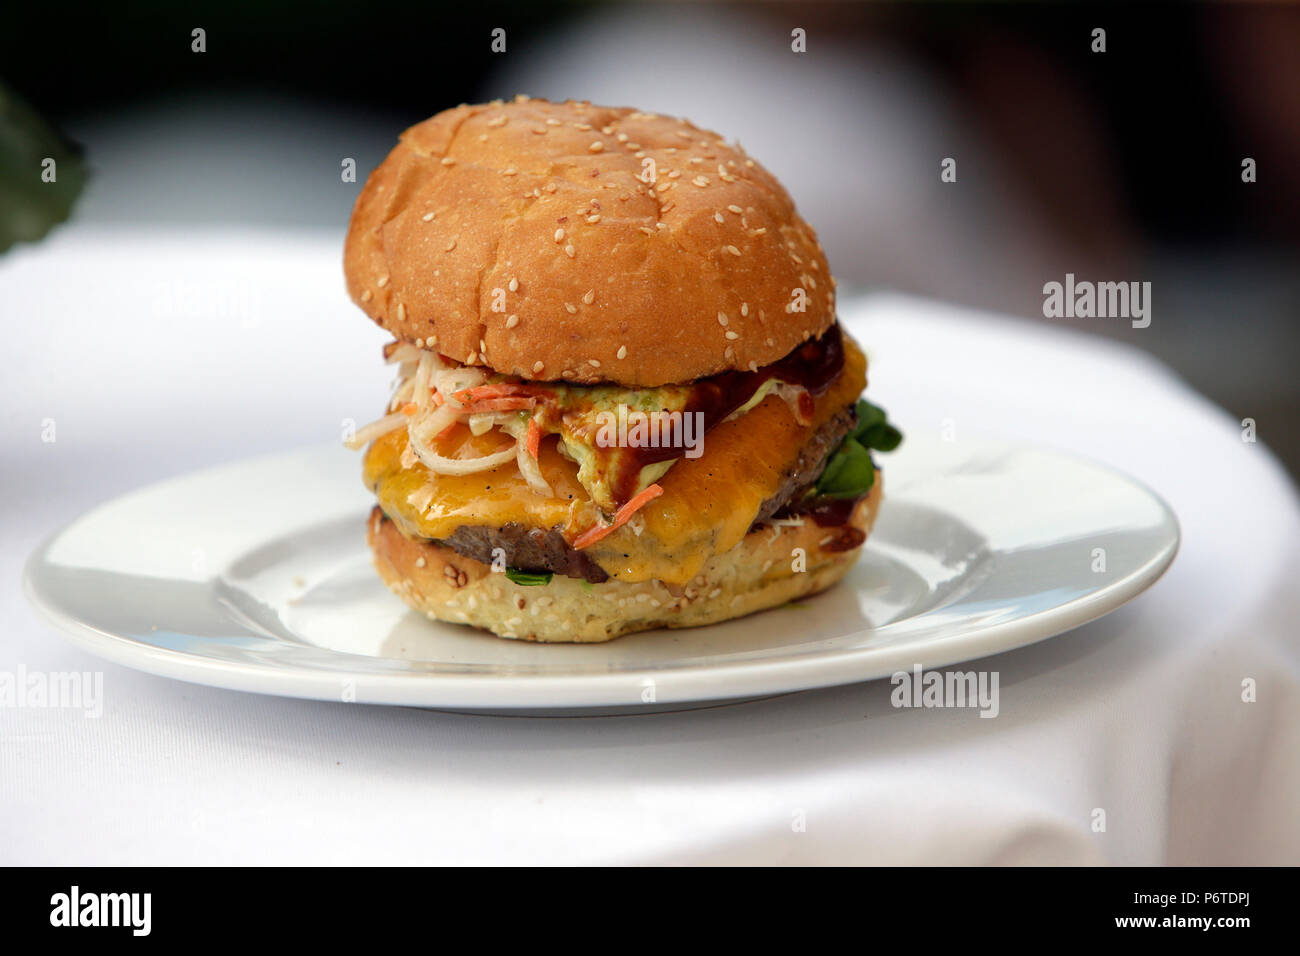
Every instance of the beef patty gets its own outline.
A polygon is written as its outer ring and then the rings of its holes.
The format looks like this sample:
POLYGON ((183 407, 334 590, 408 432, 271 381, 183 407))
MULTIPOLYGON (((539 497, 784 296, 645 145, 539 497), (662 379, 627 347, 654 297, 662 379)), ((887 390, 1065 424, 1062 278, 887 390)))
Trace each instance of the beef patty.
MULTIPOLYGON (((558 529, 542 530, 511 522, 499 528, 480 526, 460 526, 448 537, 433 542, 486 564, 492 564, 494 550, 501 549, 509 567, 531 572, 551 572, 599 583, 608 580, 608 574, 585 553, 571 548, 558 529)), ((786 473, 776 493, 764 501, 758 512, 756 524, 776 515, 819 477, 831 453, 857 423, 853 407, 849 406, 839 412, 814 432, 786 473)))

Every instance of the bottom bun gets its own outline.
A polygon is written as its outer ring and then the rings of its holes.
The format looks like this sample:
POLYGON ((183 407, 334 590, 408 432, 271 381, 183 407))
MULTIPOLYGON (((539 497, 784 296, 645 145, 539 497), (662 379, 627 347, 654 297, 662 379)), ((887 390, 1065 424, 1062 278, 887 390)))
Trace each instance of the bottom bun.
POLYGON ((861 541, 844 550, 857 535, 870 533, 882 497, 880 472, 870 493, 856 504, 847 526, 823 528, 807 517, 801 525, 768 525, 747 535, 734 549, 713 558, 685 588, 671 590, 660 581, 630 582, 612 579, 598 585, 556 574, 547 586, 520 586, 483 563, 426 540, 407 538, 376 506, 368 522, 367 536, 378 572, 390 589, 409 605, 434 619, 479 627, 502 637, 543 642, 602 642, 632 632, 662 627, 683 628, 720 622, 770 608, 826 589, 841 579, 859 556, 861 541), (802 570, 797 570, 797 549, 803 549, 802 570))

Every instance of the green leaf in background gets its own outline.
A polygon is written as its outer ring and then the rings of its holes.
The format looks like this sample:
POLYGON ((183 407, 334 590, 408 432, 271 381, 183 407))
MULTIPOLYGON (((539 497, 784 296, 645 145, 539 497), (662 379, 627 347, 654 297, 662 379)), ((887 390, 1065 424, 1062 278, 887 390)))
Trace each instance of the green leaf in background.
POLYGON ((506 577, 513 582, 522 586, 540 586, 549 584, 553 577, 553 572, 547 572, 535 573, 507 567, 505 571, 506 577))
POLYGON ((64 140, 27 104, 6 87, 0 84, 0 252, 4 252, 16 242, 40 239, 56 224, 66 220, 86 180, 86 170, 78 150, 64 140))

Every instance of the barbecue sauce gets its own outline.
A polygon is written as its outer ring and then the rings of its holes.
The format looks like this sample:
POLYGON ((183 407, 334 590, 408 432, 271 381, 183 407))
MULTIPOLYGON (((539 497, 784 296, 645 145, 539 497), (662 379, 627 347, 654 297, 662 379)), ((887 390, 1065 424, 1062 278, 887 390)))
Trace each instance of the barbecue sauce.
POLYGON ((858 547, 865 541, 866 535, 862 530, 848 523, 858 504, 866 494, 857 496, 848 498, 814 497, 793 509, 793 513, 809 516, 819 527, 838 528, 837 533, 821 548, 828 552, 840 552, 852 550, 858 547))
MULTIPOLYGON (((703 413, 703 429, 705 434, 747 403, 764 384, 772 380, 803 387, 809 393, 800 396, 800 409, 806 418, 811 416, 814 406, 812 397, 824 393, 840 374, 844 366, 843 340, 839 325, 835 322, 821 337, 809 340, 778 361, 755 371, 729 371, 694 383, 694 393, 682 414, 703 413)), ((624 449, 625 453, 632 456, 636 466, 625 471, 627 487, 613 488, 617 500, 626 501, 637 491, 635 484, 642 467, 680 457, 682 453, 681 447, 665 446, 655 447, 643 446, 624 449)))

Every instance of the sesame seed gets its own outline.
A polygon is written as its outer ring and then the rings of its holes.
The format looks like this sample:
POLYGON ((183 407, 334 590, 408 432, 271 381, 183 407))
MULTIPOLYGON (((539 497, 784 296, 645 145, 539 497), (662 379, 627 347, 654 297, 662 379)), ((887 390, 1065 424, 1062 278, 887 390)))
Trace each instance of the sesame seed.
POLYGON ((710 179, 702 175, 695 177, 691 182, 698 187, 707 187, 710 183, 710 179))
POLYGON ((561 122, 553 118, 547 118, 545 121, 546 125, 551 126, 560 126, 561 122))
POLYGON ((601 217, 599 214, 592 214, 585 219, 588 224, 595 224, 601 221, 601 217))
POLYGON ((599 141, 594 141, 588 146, 589 152, 596 153, 603 151, 604 147, 603 143, 599 141))
POLYGON ((766 345, 770 346, 768 347, 774 346, 774 340, 770 337, 765 340, 766 341, 766 345))
POLYGON ((743 302, 741 306, 741 316, 748 316, 749 308, 747 302, 743 302))
POLYGON ((729 319, 727 315, 720 311, 717 315, 717 319, 720 325, 724 327, 728 326, 729 319))
POLYGON ((571 258, 575 258, 575 247, 571 244, 569 244, 564 247, 564 251, 567 256, 571 258))
POLYGON ((517 170, 513 166, 502 171, 502 175, 507 177, 517 175, 517 170))
POLYGON ((628 351, 625 345, 623 345, 618 349, 617 356, 618 359, 625 359, 628 353, 628 351))
POLYGON ((655 231, 653 228, 643 226, 638 229, 647 235, 654 235, 655 231))
POLYGON ((729 340, 734 340, 739 338, 739 334, 733 330, 729 330, 725 333, 725 337, 729 340))
POLYGON ((377 284, 379 288, 384 288, 388 284, 389 280, 389 276, 387 274, 383 275, 377 280, 377 284))
POLYGON ((670 170, 667 174, 667 178, 671 179, 675 179, 679 178, 681 174, 679 170, 670 170))
POLYGON ((517 277, 512 277, 508 283, 508 287, 509 291, 514 292, 518 290, 519 285, 517 277))
POLYGON ((519 316, 516 314, 510 314, 506 320, 505 327, 509 329, 515 328, 519 323, 519 316))
POLYGON ((766 227, 761 227, 751 230, 749 230, 748 234, 750 237, 754 237, 768 233, 766 227))
POLYGON ((427 338, 425 342, 425 347, 430 348, 435 347, 438 343, 438 335, 434 335, 427 338))
POLYGON ((536 361, 532 367, 532 371, 535 373, 539 373, 543 371, 544 366, 541 361, 536 361))
POLYGON ((722 593, 720 588, 715 588, 708 595, 709 599, 715 599, 722 593))
POLYGON ((594 301, 595 293, 593 288, 583 295, 582 299, 583 303, 590 305, 594 301))
POLYGON ((563 304, 565 308, 570 314, 575 314, 577 310, 575 306, 567 302, 563 304))
POLYGON ((553 193, 556 191, 557 187, 556 183, 552 182, 547 184, 543 188, 545 192, 549 193, 553 193))
POLYGON ((427 563, 425 558, 422 556, 418 557, 415 563, 418 568, 424 568, 427 563))
POLYGON ((443 156, 440 161, 441 165, 447 166, 451 166, 456 162, 452 157, 443 156))
POLYGON ((421 217, 422 221, 427 222, 432 221, 435 216, 435 212, 428 212, 421 217))
POLYGON ((487 122, 488 127, 499 127, 505 125, 507 118, 505 115, 498 115, 487 122))
POLYGON ((485 357, 486 355, 486 349, 484 340, 480 338, 479 346, 480 354, 485 357))
POLYGON ((364 302, 369 302, 373 297, 373 293, 368 289, 363 291, 360 299, 364 302))
POLYGON ((555 242, 557 243, 561 242, 564 238, 565 233, 562 227, 556 230, 553 237, 555 242))
POLYGON ((729 360, 734 360, 735 356, 734 350, 732 346, 728 345, 724 352, 724 357, 729 360))
POLYGON ((406 309, 404 303, 399 303, 397 307, 397 318, 399 322, 405 321, 406 315, 406 309))
POLYGON ((599 360, 593 359, 589 359, 588 362, 593 367, 599 368, 601 364, 599 360))
POLYGON ((739 205, 731 204, 727 207, 729 211, 735 214, 740 214, 744 211, 739 205))
POLYGON ((445 251, 452 251, 456 247, 457 241, 457 237, 453 236, 445 248, 445 251))
POLYGON ((472 365, 476 363, 477 359, 477 354, 474 352, 470 352, 465 361, 465 364, 472 365))
POLYGON ((535 134, 546 134, 548 130, 544 127, 534 127, 531 131, 535 134))
POLYGON ((724 247, 726 251, 735 256, 740 256, 741 254, 740 250, 736 246, 732 245, 727 245, 729 246, 724 247))
POLYGON ((593 128, 590 124, 582 123, 574 124, 576 128, 582 131, 589 131, 593 128))

